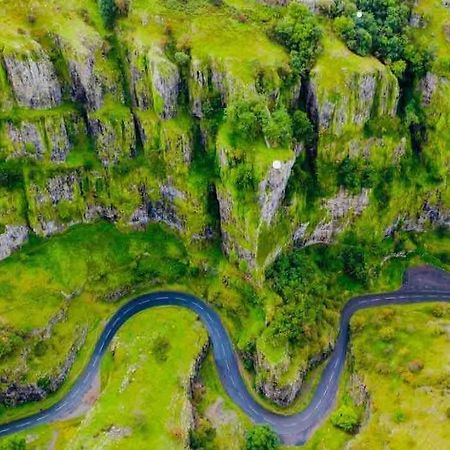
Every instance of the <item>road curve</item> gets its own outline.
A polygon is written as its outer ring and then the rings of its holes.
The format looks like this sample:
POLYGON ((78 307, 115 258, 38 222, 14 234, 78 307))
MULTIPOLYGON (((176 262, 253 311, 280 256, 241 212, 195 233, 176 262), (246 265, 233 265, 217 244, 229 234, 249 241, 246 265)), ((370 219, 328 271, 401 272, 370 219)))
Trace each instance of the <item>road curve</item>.
POLYGON ((66 416, 75 410, 83 396, 88 390, 99 369, 100 361, 113 337, 121 326, 132 316, 146 309, 164 306, 175 306, 187 308, 198 314, 208 331, 211 341, 215 360, 222 383, 229 396, 255 423, 268 425, 276 431, 285 444, 302 444, 308 439, 312 432, 327 416, 333 407, 337 394, 339 378, 344 366, 349 337, 349 323, 352 316, 358 310, 382 306, 432 302, 450 302, 450 285, 438 290, 401 290, 389 293, 360 296, 349 300, 342 311, 340 322, 340 329, 334 350, 330 357, 313 398, 305 410, 291 416, 284 416, 269 411, 255 401, 248 391, 240 374, 237 358, 231 341, 218 315, 209 305, 192 295, 175 292, 160 292, 140 296, 121 307, 107 323, 95 347, 91 359, 69 393, 61 400, 50 408, 24 418, 0 426, 0 436, 18 432, 34 426, 55 421, 66 416))

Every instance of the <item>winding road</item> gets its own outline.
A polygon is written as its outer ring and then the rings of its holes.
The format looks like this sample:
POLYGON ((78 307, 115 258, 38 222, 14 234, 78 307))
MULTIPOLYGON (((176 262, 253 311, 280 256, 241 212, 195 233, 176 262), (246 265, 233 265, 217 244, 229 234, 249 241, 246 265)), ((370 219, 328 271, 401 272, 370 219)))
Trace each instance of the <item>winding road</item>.
POLYGON ((331 411, 335 402, 340 376, 344 366, 349 338, 349 325, 352 314, 363 309, 391 305, 399 305, 430 302, 450 302, 450 276, 442 271, 428 267, 423 267, 407 271, 404 284, 400 291, 356 297, 348 301, 341 313, 339 334, 333 351, 324 370, 313 399, 305 410, 291 416, 284 416, 268 411, 256 401, 248 391, 240 373, 237 357, 230 339, 217 313, 203 301, 189 294, 173 292, 159 292, 140 296, 121 307, 107 323, 95 347, 91 359, 69 393, 61 400, 50 408, 24 418, 0 426, 0 436, 18 432, 37 425, 53 422, 66 416, 76 409, 84 395, 89 389, 99 369, 100 360, 105 353, 113 337, 124 323, 135 314, 147 309, 165 306, 176 306, 190 309, 200 317, 207 329, 211 340, 215 360, 223 386, 230 397, 255 423, 268 425, 277 432, 285 444, 302 444, 307 440, 315 428, 319 426, 331 411))

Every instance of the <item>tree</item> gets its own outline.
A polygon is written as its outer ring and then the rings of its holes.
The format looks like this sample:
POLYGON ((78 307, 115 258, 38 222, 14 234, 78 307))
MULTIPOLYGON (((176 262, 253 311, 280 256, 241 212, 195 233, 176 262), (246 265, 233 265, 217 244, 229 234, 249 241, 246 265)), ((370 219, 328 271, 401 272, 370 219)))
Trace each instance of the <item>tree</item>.
POLYGON ((319 51, 319 44, 322 33, 315 15, 304 5, 296 2, 291 2, 287 10, 287 15, 279 22, 275 29, 276 36, 283 45, 290 50, 291 64, 295 72, 301 76, 305 75, 312 65, 319 51))
POLYGON ((246 439, 246 443, 245 450, 276 450, 279 446, 280 441, 277 435, 270 427, 266 426, 254 426, 251 430, 247 432, 246 439))
POLYGON ((308 146, 312 143, 314 136, 314 131, 313 126, 306 113, 301 110, 297 110, 293 116, 293 135, 297 142, 304 142, 308 146))
POLYGON ((266 109, 259 97, 254 99, 246 100, 247 99, 235 101, 226 108, 226 117, 232 127, 233 132, 241 138, 247 140, 252 140, 257 138, 261 133, 261 118, 263 115, 269 113, 264 111, 266 109))
POLYGON ((352 191, 357 190, 360 186, 360 177, 358 163, 348 156, 339 164, 337 176, 339 185, 343 187, 352 191))
POLYGON ((263 132, 269 146, 274 147, 288 145, 292 139, 292 120, 290 116, 284 108, 281 108, 272 113, 264 122, 263 127, 263 132))
POLYGON ((343 405, 335 412, 331 416, 331 421, 334 426, 348 432, 355 432, 359 424, 359 417, 356 411, 352 407, 347 405, 343 405))
POLYGON ((367 267, 364 249, 362 247, 355 245, 345 245, 343 249, 341 254, 343 263, 343 268, 344 272, 356 281, 360 282, 364 284, 367 282, 367 267))
POLYGON ((100 12, 104 21, 106 26, 110 29, 112 27, 116 18, 118 10, 117 11, 117 6, 115 0, 99 0, 99 2, 100 12))

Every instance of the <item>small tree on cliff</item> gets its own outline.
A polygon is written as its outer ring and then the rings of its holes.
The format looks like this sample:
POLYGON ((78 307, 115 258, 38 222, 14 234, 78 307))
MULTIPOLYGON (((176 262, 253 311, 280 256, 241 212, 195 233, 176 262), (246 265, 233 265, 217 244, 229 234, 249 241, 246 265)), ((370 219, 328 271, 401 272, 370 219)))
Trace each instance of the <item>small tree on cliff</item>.
POLYGON ((100 12, 104 21, 106 26, 110 29, 112 27, 116 18, 118 10, 117 11, 117 6, 115 0, 99 0, 99 2, 100 12))

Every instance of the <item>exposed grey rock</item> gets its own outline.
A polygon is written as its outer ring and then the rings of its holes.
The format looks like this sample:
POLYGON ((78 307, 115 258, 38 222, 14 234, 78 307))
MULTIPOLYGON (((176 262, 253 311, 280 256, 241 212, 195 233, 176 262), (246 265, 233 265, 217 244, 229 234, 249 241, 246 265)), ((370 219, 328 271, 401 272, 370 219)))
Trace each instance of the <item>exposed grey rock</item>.
POLYGON ((119 216, 118 212, 113 206, 107 207, 100 205, 88 205, 84 214, 84 220, 87 222, 91 222, 96 220, 100 218, 108 220, 112 222, 116 221, 119 216))
POLYGON ((420 89, 422 96, 422 102, 424 106, 429 106, 431 102, 433 96, 438 86, 439 80, 437 76, 431 72, 427 72, 426 76, 421 80, 420 85, 420 89))
POLYGON ((142 206, 138 208, 133 212, 133 213, 130 220, 130 225, 136 228, 144 228, 148 223, 150 219, 149 216, 148 207, 144 206, 142 208, 142 206))
POLYGON ((12 123, 8 123, 7 128, 8 134, 14 149, 13 157, 22 157, 31 156, 39 160, 43 158, 45 150, 45 144, 36 124, 29 122, 23 122, 17 126, 12 123))
POLYGON ((71 172, 71 173, 60 175, 49 179, 47 185, 47 191, 51 201, 54 205, 58 204, 61 200, 72 201, 74 197, 74 193, 75 185, 79 182, 79 178, 77 172, 71 172))
POLYGON ((194 116, 198 118, 202 118, 203 114, 202 93, 208 89, 208 74, 205 70, 202 62, 196 59, 193 59, 190 66, 190 76, 191 86, 189 90, 190 99, 191 107, 191 111, 194 116))
POLYGON ((233 217, 232 208, 232 201, 228 193, 218 190, 217 193, 221 222, 222 246, 224 253, 228 256, 235 255, 240 260, 245 260, 250 268, 255 267, 256 261, 256 253, 249 249, 243 247, 231 237, 227 229, 231 225, 232 227, 235 221, 233 217))
POLYGON ((53 66, 47 55, 43 51, 39 50, 32 54, 22 55, 18 57, 11 55, 5 55, 3 59, 9 81, 11 85, 16 101, 20 106, 38 109, 54 107, 60 104, 62 100, 62 91, 53 66))
POLYGON ((267 176, 259 185, 259 199, 258 199, 261 210, 261 221, 270 224, 277 211, 284 196, 287 185, 295 159, 295 157, 287 161, 279 162, 280 166, 276 168, 272 166, 269 170, 267 176))
POLYGON ((275 403, 281 406, 288 406, 296 399, 302 389, 305 378, 309 371, 316 367, 328 357, 332 350, 332 345, 329 345, 323 352, 314 356, 302 367, 300 367, 295 376, 289 383, 282 384, 279 380, 280 375, 267 362, 264 355, 259 352, 256 355, 255 365, 258 369, 258 372, 264 373, 265 376, 261 377, 257 384, 257 388, 263 395, 271 400, 275 403))
POLYGON ((414 28, 423 28, 426 26, 426 22, 423 16, 420 14, 413 11, 411 14, 409 22, 409 25, 414 28))
POLYGON ((400 215, 393 224, 388 227, 385 231, 385 236, 388 237, 393 235, 395 231, 400 230, 410 232, 422 232, 432 227, 450 227, 450 209, 441 204, 431 204, 427 201, 425 201, 421 209, 415 217, 413 217, 406 215, 400 215))
POLYGON ((347 125, 363 126, 373 115, 385 116, 383 115, 395 116, 399 95, 398 81, 386 67, 366 72, 357 71, 346 73, 347 81, 342 87, 337 84, 332 92, 329 87, 322 85, 321 78, 326 76, 319 71, 312 69, 311 78, 306 85, 306 103, 310 114, 320 131, 328 130, 339 136, 347 125))
POLYGON ((6 225, 5 230, 0 236, 0 260, 5 259, 22 246, 26 241, 28 237, 28 227, 24 225, 6 225))
POLYGON ((163 197, 172 202, 176 199, 180 199, 185 200, 187 195, 183 192, 174 187, 173 185, 169 184, 164 184, 160 187, 160 191, 163 197))
POLYGON ((62 232, 66 229, 69 224, 66 225, 55 221, 56 220, 46 220, 41 216, 39 216, 38 219, 39 228, 33 227, 34 231, 38 234, 48 237, 62 232))
POLYGON ((71 78, 71 91, 73 99, 83 104, 89 110, 95 110, 100 108, 103 103, 104 91, 101 78, 96 72, 95 67, 95 61, 93 53, 89 53, 79 61, 75 60, 68 60, 69 73, 71 78))
POLYGON ((100 118, 92 116, 89 117, 89 130, 94 139, 97 153, 99 158, 104 166, 109 166, 117 163, 122 159, 128 159, 134 156, 136 152, 136 138, 133 118, 130 112, 130 115, 117 121, 106 118, 100 118))
POLYGON ((175 229, 179 231, 183 231, 185 227, 183 220, 178 216, 176 211, 173 206, 173 205, 166 201, 158 201, 154 202, 149 202, 149 210, 148 214, 151 221, 162 222, 175 229))
POLYGON ((177 66, 166 59, 156 55, 150 62, 151 66, 153 87, 158 95, 159 95, 163 104, 162 109, 160 113, 163 118, 167 119, 175 117, 177 109, 179 91, 180 77, 177 66))
POLYGON ((30 402, 39 401, 47 397, 49 393, 52 393, 59 389, 62 384, 65 380, 75 360, 77 354, 85 342, 87 334, 87 327, 83 327, 65 359, 58 369, 57 373, 53 375, 49 375, 49 383, 45 390, 32 383, 23 385, 16 382, 11 382, 7 379, 0 380, 4 384, 8 384, 5 390, 0 391, 0 403, 10 407, 16 406, 30 402))
POLYGON ((66 128, 64 119, 61 117, 58 124, 56 129, 48 130, 47 134, 49 141, 51 149, 51 153, 50 157, 53 162, 64 162, 66 159, 68 154, 72 148, 72 144, 69 140, 68 135, 66 128))
POLYGON ((337 196, 324 202, 324 206, 328 217, 323 219, 316 227, 309 237, 305 237, 308 224, 303 224, 298 228, 294 234, 294 241, 296 245, 303 246, 307 246, 317 244, 330 244, 336 235, 345 229, 352 216, 360 216, 369 203, 369 194, 370 190, 364 188, 359 195, 352 195, 344 190, 340 190, 337 196))

